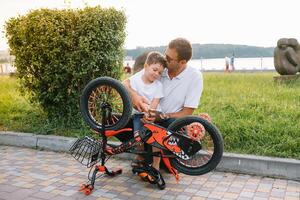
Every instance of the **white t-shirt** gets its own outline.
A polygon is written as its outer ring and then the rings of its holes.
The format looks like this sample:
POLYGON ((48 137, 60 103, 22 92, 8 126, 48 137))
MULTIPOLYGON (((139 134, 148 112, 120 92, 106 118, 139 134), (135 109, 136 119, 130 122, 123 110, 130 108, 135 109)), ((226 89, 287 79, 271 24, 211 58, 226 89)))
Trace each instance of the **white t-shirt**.
POLYGON ((142 79, 142 75, 144 74, 144 70, 141 70, 141 71, 135 74, 129 78, 131 88, 137 92, 140 95, 144 97, 150 102, 155 98, 159 98, 159 99, 163 97, 163 86, 161 82, 159 80, 155 80, 153 83, 149 84, 145 84, 143 80, 142 79))
POLYGON ((160 102, 160 107, 163 113, 174 113, 179 111, 183 109, 183 107, 197 108, 200 102, 200 98, 203 90, 203 80, 202 73, 196 69, 189 66, 187 66, 185 70, 171 80, 168 75, 167 71, 166 69, 162 75, 161 80, 163 86, 164 96, 160 102))

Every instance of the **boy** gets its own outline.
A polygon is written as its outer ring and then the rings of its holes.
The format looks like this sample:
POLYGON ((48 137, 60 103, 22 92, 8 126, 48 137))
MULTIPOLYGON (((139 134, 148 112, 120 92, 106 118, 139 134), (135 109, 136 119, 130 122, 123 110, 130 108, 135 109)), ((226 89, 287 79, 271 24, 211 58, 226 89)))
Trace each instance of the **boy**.
MULTIPOLYGON (((144 69, 141 72, 134 75, 129 78, 130 84, 132 89, 140 95, 147 99, 150 105, 146 106, 145 115, 147 115, 148 111, 153 109, 154 110, 159 110, 158 106, 161 98, 163 97, 163 89, 162 84, 159 80, 164 70, 167 66, 167 61, 161 53, 153 51, 148 54, 144 65, 144 69)), ((138 136, 139 132, 143 125, 142 124, 140 115, 134 114, 133 116, 133 120, 134 136, 138 136)), ((160 158, 155 156, 153 159, 153 167, 158 170, 159 166, 160 158)), ((142 159, 140 156, 137 156, 135 160, 132 164, 132 166, 137 166, 142 159)), ((153 151, 158 151, 157 148, 153 148, 153 151)), ((134 111, 136 113, 138 112, 135 109, 134 111)))

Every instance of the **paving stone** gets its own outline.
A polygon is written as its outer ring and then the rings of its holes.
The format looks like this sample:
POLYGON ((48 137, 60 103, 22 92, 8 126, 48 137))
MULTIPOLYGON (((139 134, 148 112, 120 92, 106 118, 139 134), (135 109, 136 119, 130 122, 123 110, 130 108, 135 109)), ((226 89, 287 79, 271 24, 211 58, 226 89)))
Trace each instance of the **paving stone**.
POLYGON ((197 196, 194 196, 194 198, 193 196, 191 200, 206 200, 206 198, 197 196))
POLYGON ((55 199, 53 198, 57 195, 56 194, 48 193, 49 192, 45 192, 39 191, 41 192, 38 192, 32 195, 34 197, 41 199, 45 199, 46 200, 51 199, 55 199))
POLYGON ((174 200, 176 197, 177 196, 167 195, 162 195, 161 199, 168 200, 174 200))
POLYGON ((209 198, 218 199, 222 199, 222 197, 223 197, 225 193, 223 192, 214 191, 211 193, 210 194, 208 197, 209 198))
POLYGON ((204 190, 200 191, 202 190, 199 191, 195 194, 196 196, 207 197, 209 196, 210 192, 206 191, 202 191, 204 190))
POLYGON ((268 200, 268 198, 260 197, 255 196, 254 195, 253 200, 268 200))
POLYGON ((241 197, 245 197, 252 198, 254 195, 254 193, 250 192, 241 192, 240 195, 241 197))
POLYGON ((27 197, 23 200, 41 200, 39 198, 31 197, 27 197))
POLYGON ((187 188, 183 191, 186 193, 190 193, 194 194, 195 193, 199 191, 196 189, 191 188, 187 188))
POLYGON ((240 194, 235 193, 231 193, 227 192, 228 193, 224 193, 223 198, 226 199, 224 198, 229 199, 237 199, 239 195, 240 194))
POLYGON ((243 188, 241 187, 232 187, 228 189, 228 192, 233 193, 240 193, 241 192, 243 188))
POLYGON ((266 198, 264 197, 269 197, 270 195, 270 193, 266 192, 257 192, 259 191, 255 192, 255 196, 261 197, 266 198))
POLYGON ((41 189, 41 191, 46 192, 50 192, 57 188, 58 187, 52 186, 48 186, 46 187, 41 189))
POLYGON ((183 195, 179 195, 174 199, 179 200, 190 200, 191 198, 191 196, 183 195))

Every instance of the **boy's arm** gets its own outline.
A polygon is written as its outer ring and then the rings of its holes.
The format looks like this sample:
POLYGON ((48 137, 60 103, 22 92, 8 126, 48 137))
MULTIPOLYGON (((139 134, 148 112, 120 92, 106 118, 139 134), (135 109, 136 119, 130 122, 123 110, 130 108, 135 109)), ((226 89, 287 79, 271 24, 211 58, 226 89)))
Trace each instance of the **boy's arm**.
POLYGON ((131 97, 134 108, 136 108, 138 111, 143 112, 143 111, 146 112, 148 111, 149 101, 145 98, 142 96, 138 95, 138 93, 134 90, 131 88, 129 79, 127 79, 123 81, 123 83, 126 88, 129 92, 131 97))

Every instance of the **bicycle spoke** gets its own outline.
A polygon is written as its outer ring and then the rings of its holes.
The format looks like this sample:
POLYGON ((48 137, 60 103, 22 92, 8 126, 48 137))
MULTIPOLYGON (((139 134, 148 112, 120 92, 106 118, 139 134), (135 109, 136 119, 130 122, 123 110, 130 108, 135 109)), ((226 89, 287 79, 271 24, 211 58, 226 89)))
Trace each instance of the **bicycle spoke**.
MULTIPOLYGON (((122 114, 124 109, 123 105, 123 101, 121 97, 117 91, 109 86, 100 86, 91 91, 88 101, 88 108, 90 115, 93 119, 98 125, 101 125, 102 121, 102 115, 100 105, 104 102, 108 103, 111 107, 113 113, 118 113, 122 114)), ((118 123, 119 119, 116 115, 111 115, 111 119, 107 119, 105 123, 106 126, 111 126, 117 123, 118 123)))

